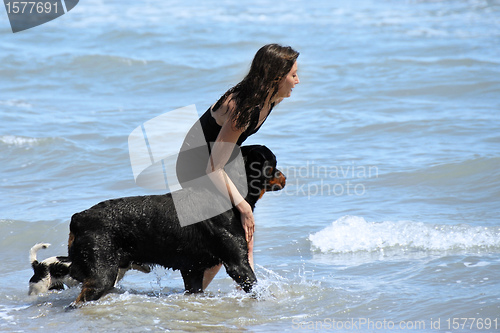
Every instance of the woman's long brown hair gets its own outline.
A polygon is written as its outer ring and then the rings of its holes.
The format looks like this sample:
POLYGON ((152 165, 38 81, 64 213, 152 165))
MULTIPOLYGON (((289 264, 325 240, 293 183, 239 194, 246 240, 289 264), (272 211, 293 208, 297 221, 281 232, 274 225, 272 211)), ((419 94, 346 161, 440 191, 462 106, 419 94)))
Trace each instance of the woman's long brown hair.
POLYGON ((238 129, 245 128, 249 126, 254 130, 258 122, 260 111, 264 106, 265 102, 272 99, 277 94, 280 81, 288 74, 300 54, 288 46, 283 46, 276 44, 268 44, 259 49, 252 62, 249 72, 244 79, 225 93, 214 106, 212 110, 217 110, 231 95, 231 100, 235 102, 235 107, 227 112, 231 112, 231 117, 238 129))

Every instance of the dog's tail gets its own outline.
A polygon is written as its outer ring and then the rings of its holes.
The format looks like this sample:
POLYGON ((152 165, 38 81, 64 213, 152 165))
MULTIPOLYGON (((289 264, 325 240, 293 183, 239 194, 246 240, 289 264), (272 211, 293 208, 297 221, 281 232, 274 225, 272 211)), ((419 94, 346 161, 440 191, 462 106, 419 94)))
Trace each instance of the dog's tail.
POLYGON ((40 249, 44 249, 48 248, 51 244, 47 243, 36 243, 30 250, 29 255, 30 261, 32 264, 36 262, 37 262, 37 253, 40 249))

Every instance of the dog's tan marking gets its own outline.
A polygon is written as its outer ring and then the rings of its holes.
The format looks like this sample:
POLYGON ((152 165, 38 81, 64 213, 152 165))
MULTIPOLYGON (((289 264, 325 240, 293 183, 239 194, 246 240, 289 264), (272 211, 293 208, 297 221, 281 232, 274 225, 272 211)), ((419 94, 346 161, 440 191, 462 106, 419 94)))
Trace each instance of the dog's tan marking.
POLYGON ((69 234, 68 245, 68 249, 71 248, 73 242, 75 238, 74 234, 71 231, 69 234))
POLYGON ((74 303, 77 304, 83 303, 87 301, 87 297, 86 296, 94 291, 95 287, 94 286, 94 282, 91 280, 87 280, 89 279, 85 280, 82 286, 81 292, 80 293, 76 299, 74 303))
POLYGON ((269 181, 269 183, 271 186, 278 185, 282 188, 285 186, 286 181, 286 177, 280 172, 279 171, 278 177, 275 177, 269 181))

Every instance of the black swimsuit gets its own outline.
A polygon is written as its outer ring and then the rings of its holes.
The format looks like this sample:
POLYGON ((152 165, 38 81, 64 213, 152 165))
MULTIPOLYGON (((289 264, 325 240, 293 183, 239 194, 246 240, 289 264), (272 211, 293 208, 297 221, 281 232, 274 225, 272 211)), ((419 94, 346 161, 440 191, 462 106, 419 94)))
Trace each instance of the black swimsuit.
MULTIPOLYGON (((201 124, 204 134, 206 143, 215 142, 218 135, 222 127, 217 123, 215 119, 211 114, 211 108, 209 108, 200 118, 199 120, 201 124)), ((257 128, 258 118, 256 122, 255 119, 251 121, 251 125, 241 134, 237 142, 238 147, 251 135, 255 134, 259 130, 262 125, 257 128)))
MULTIPOLYGON (((177 177, 181 186, 184 187, 184 183, 199 177, 205 176, 210 154, 211 147, 219 134, 222 127, 219 125, 211 114, 211 108, 209 108, 192 127, 186 136, 177 160, 176 167, 177 177)), ((255 134, 263 124, 257 127, 259 113, 256 112, 256 119, 252 119, 250 125, 240 136, 236 144, 239 146, 251 135, 255 134)))

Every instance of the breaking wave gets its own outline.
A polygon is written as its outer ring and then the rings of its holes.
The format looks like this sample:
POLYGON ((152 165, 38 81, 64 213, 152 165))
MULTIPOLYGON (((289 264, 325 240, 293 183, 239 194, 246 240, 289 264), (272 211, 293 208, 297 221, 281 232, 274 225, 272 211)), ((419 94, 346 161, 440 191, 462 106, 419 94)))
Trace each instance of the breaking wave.
POLYGON ((466 224, 454 225, 428 224, 420 222, 406 221, 367 222, 364 218, 355 216, 345 216, 333 222, 330 226, 308 236, 311 243, 312 250, 327 253, 350 253, 360 251, 373 252, 396 248, 407 250, 440 251, 473 251, 486 250, 493 251, 500 250, 500 227, 471 226, 466 224))

